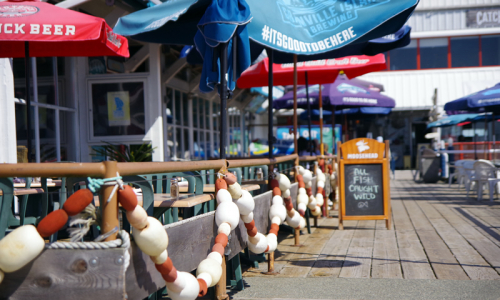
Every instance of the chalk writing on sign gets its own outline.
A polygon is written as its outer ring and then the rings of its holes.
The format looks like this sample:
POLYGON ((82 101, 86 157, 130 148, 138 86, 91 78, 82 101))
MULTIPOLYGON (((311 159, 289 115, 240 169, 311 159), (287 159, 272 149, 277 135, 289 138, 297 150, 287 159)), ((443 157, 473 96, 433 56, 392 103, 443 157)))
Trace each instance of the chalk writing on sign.
POLYGON ((365 165, 345 165, 345 188, 346 210, 346 215, 383 215, 383 201, 382 178, 382 168, 380 164, 369 164, 365 165))

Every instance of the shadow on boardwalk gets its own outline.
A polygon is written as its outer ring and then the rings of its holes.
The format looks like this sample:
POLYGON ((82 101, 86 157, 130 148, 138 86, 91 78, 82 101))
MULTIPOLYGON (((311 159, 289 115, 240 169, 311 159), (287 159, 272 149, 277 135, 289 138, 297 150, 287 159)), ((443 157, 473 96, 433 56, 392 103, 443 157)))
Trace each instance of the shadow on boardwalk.
MULTIPOLYGON (((293 235, 280 233, 280 242, 276 253, 275 266, 276 275, 272 277, 302 277, 417 279, 483 280, 500 280, 500 200, 476 202, 474 192, 467 199, 465 190, 454 183, 450 188, 447 183, 427 184, 413 181, 413 177, 410 171, 397 171, 396 178, 391 180, 391 195, 393 226, 390 230, 385 229, 385 221, 345 221, 345 230, 338 230, 337 212, 331 211, 332 218, 320 219, 318 228, 312 228, 311 234, 304 234, 300 236, 301 247, 294 247, 293 235)), ((261 277, 267 270, 267 263, 261 263, 257 269, 247 269, 244 273, 244 277, 261 277)))

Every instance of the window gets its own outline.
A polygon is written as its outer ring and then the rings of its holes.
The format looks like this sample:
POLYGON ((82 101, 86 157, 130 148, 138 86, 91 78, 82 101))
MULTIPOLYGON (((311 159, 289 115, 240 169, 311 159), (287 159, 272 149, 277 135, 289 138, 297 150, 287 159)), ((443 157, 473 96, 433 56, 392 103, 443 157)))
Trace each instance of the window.
POLYGON ((168 136, 167 145, 171 160, 201 160, 214 157, 214 153, 209 150, 218 147, 211 144, 210 135, 216 136, 217 131, 217 127, 210 129, 210 121, 215 118, 213 125, 216 126, 218 119, 218 113, 212 116, 210 114, 211 105, 213 105, 215 111, 217 111, 218 104, 200 97, 190 97, 185 93, 172 89, 167 89, 167 97, 166 101, 167 113, 167 130, 166 135, 168 136), (168 119, 168 109, 174 112, 168 119), (193 143, 190 145, 190 136, 193 136, 193 143), (192 100, 192 104, 188 103, 192 100), (192 126, 188 126, 191 122, 192 126))
MULTIPOLYGON (((71 101, 66 101, 64 90, 65 84, 65 58, 31 58, 31 65, 30 76, 36 69, 36 80, 37 94, 31 97, 31 126, 30 130, 32 150, 28 156, 31 161, 57 161, 75 159, 73 153, 68 158, 67 151, 69 143, 73 143, 70 134, 73 129, 74 124, 69 121, 75 118, 76 112, 71 101), (37 137, 39 143, 36 143, 37 137)), ((16 120, 17 145, 23 147, 27 144, 26 109, 25 64, 24 58, 13 58, 14 91, 16 100, 15 110, 16 120)))
POLYGON ((437 38, 433 39, 420 39, 420 69, 439 68, 448 68, 448 61, 447 57, 448 51, 448 38, 437 38))
POLYGON ((455 37, 450 39, 451 53, 452 67, 466 67, 479 66, 479 37, 455 37))
POLYGON ((492 35, 488 36, 481 36, 482 64, 483 66, 500 65, 500 35, 492 35))
POLYGON ((144 85, 144 81, 134 82, 121 82, 112 83, 91 83, 93 136, 96 137, 134 135, 145 135, 144 85))
POLYGON ((417 40, 412 40, 408 46, 390 51, 390 70, 402 70, 417 69, 417 40))
POLYGON ((388 64, 389 70, 405 70, 466 67, 491 66, 500 66, 500 35, 485 35, 483 36, 473 36, 442 38, 425 38, 412 40, 409 45, 403 48, 395 49, 385 53, 388 64))

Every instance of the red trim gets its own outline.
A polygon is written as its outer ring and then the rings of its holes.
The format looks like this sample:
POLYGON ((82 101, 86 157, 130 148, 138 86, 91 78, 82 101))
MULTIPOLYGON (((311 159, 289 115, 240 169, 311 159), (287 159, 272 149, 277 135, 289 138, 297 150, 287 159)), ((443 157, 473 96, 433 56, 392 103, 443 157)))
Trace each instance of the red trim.
POLYGON ((479 65, 481 68, 482 64, 482 40, 481 42, 482 36, 478 36, 479 44, 479 65))
POLYGON ((420 70, 421 68, 420 50, 420 39, 417 39, 417 70, 420 70))
POLYGON ((387 54, 386 61, 387 65, 387 69, 388 71, 392 70, 390 68, 390 51, 388 51, 387 54))
POLYGON ((452 38, 448 37, 448 52, 447 54, 448 58, 447 56, 448 62, 448 68, 451 68, 452 67, 452 63, 451 48, 451 39, 452 38))

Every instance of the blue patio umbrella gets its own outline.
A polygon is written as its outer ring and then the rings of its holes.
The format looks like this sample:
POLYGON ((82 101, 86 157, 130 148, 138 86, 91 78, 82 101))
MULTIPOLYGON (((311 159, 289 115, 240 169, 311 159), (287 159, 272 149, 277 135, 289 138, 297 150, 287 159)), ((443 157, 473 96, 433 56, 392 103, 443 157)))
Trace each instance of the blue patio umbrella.
POLYGON ((466 96, 446 103, 443 109, 449 114, 454 114, 466 112, 479 112, 486 111, 495 112, 495 113, 500 111, 500 83, 499 83, 492 87, 466 96))
MULTIPOLYGON (((465 112, 490 112, 495 120, 495 114, 500 114, 500 83, 498 83, 492 87, 469 95, 449 102, 445 104, 444 109, 449 115, 454 114, 461 114, 465 112)), ((495 126, 492 126, 493 130, 493 146, 494 148, 496 143, 495 138, 495 126)), ((474 144, 475 142, 475 134, 474 136, 474 144)), ((486 128, 486 121, 485 123, 485 130, 486 128)))
MULTIPOLYGON (((350 44, 359 44, 395 33, 406 23, 419 1, 415 0, 385 0, 363 1, 339 0, 279 0, 275 1, 263 0, 249 0, 248 2, 254 18, 248 27, 250 39, 268 48, 287 53, 308 56, 340 49, 350 44)), ((347 53, 341 56, 354 55, 353 53, 347 53)))
MULTIPOLYGON (((364 42, 354 43, 350 44, 339 49, 334 50, 318 54, 310 55, 298 55, 297 57, 298 61, 305 61, 336 58, 357 55, 369 55, 371 56, 389 51, 393 49, 405 47, 410 44, 411 40, 410 35, 411 31, 411 27, 405 24, 404 26, 392 34, 364 42)), ((281 52, 275 54, 275 63, 289 63, 293 62, 293 54, 281 52)))

